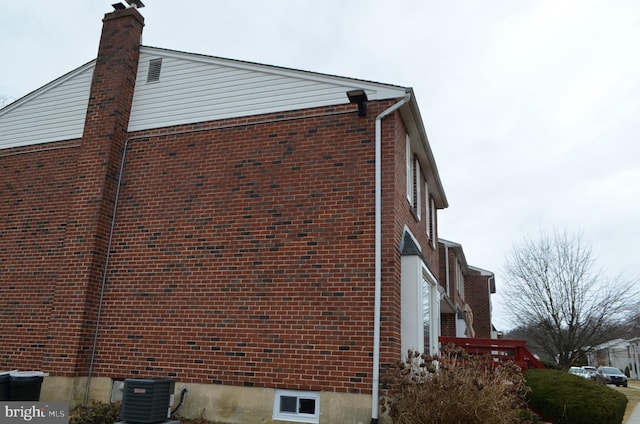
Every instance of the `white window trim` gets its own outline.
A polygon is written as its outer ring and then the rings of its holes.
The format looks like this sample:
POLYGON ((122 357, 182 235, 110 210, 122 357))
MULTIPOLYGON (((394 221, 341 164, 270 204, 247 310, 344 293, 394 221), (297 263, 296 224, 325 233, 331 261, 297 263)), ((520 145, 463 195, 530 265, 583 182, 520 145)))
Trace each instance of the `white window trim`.
POLYGON ((429 192, 428 184, 425 179, 424 189, 425 203, 425 220, 426 234, 428 238, 431 238, 431 214, 430 201, 431 203, 429 192))
POLYGON ((406 186, 406 193, 407 199, 412 206, 413 204, 413 186, 414 172, 413 155, 411 147, 411 142, 409 137, 407 134, 406 139, 406 186))
POLYGON ((439 354, 439 339, 441 326, 440 317, 440 307, 441 293, 437 280, 424 263, 422 263, 422 282, 429 285, 429 317, 430 323, 429 330, 429 352, 424 352, 433 355, 439 354))
POLYGON ((429 224, 427 224, 432 226, 431 242, 432 248, 436 249, 436 214, 435 201, 430 196, 429 200, 430 204, 430 209, 429 224))
POLYGON ((420 164, 416 157, 415 164, 415 180, 416 194, 415 207, 417 219, 419 221, 421 221, 421 206, 422 202, 421 193, 421 183, 420 179, 421 173, 420 164))
MULTIPOLYGON (((439 288, 437 279, 420 256, 416 255, 402 256, 401 263, 401 349, 404 360, 409 349, 436 355, 439 351, 439 337, 441 332, 440 307, 442 292, 439 288), (424 300, 429 301, 429 346, 425 346, 424 333, 424 300), (429 299, 425 295, 424 284, 429 285, 429 299)), ((410 235, 420 250, 419 244, 409 229, 405 225, 405 233, 410 235)))
POLYGON ((465 296, 464 287, 464 276, 462 270, 462 266, 459 261, 456 261, 456 285, 458 293, 463 300, 464 300, 465 296))
POLYGON ((308 423, 315 424, 319 423, 320 411, 320 393, 316 392, 276 389, 274 395, 273 412, 272 419, 291 422, 308 423), (282 412, 280 410, 280 401, 282 396, 299 398, 308 399, 313 399, 315 402, 315 409, 314 414, 282 412))

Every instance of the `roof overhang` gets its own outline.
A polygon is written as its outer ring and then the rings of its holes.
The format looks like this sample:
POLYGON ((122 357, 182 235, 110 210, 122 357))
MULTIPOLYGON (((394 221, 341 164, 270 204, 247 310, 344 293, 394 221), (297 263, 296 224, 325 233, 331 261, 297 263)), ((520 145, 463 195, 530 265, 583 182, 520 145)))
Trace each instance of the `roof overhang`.
POLYGON ((410 101, 399 110, 410 137, 414 151, 421 163, 421 167, 426 173, 427 181, 437 209, 443 209, 449 206, 437 167, 436 163, 426 132, 424 125, 413 90, 410 88, 405 89, 411 96, 410 101))
POLYGON ((456 256, 462 265, 462 270, 464 274, 468 274, 468 269, 470 268, 466 260, 463 249, 461 244, 440 238, 438 238, 438 242, 444 245, 445 247, 454 251, 456 256))
POLYGON ((440 312, 443 313, 455 313, 456 311, 455 305, 451 299, 448 295, 444 294, 441 298, 440 305, 440 312))

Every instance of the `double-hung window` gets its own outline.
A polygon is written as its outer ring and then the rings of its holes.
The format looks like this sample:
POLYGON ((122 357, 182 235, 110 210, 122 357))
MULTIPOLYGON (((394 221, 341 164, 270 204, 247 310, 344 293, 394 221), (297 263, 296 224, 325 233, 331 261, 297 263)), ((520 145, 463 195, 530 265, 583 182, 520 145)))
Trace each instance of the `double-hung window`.
POLYGON ((427 221, 426 225, 430 228, 430 232, 431 242, 432 248, 436 249, 436 211, 435 202, 432 197, 428 197, 427 202, 429 205, 429 213, 426 219, 427 221))
POLYGON ((413 182, 414 174, 414 162, 413 153, 411 147, 411 142, 409 137, 407 134, 406 139, 406 193, 407 199, 411 205, 413 205, 414 197, 414 186, 413 182))
POLYGON ((428 184, 425 180, 424 188, 425 202, 425 222, 426 232, 427 238, 431 238, 431 216, 430 197, 428 184))
POLYGON ((422 175, 420 163, 417 157, 412 150, 410 137, 407 134, 406 139, 406 195, 409 203, 415 216, 417 221, 421 221, 422 217, 422 180, 421 175, 422 175))
POLYGON ((414 206, 417 220, 420 221, 421 219, 421 206, 422 202, 421 193, 421 184, 420 177, 421 175, 420 164, 416 157, 415 161, 415 165, 414 169, 415 175, 415 189, 416 189, 414 206))
POLYGON ((456 265, 455 274, 457 290, 461 298, 464 299, 465 294, 464 291, 464 277, 462 269, 460 262, 456 261, 456 265))

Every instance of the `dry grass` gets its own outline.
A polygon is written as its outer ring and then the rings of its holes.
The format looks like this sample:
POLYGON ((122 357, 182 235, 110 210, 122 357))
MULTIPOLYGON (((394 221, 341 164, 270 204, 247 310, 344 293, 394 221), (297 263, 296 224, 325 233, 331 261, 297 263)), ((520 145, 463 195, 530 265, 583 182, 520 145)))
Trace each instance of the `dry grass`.
MULTIPOLYGON (((629 417, 634 409, 640 402, 640 381, 636 380, 629 380, 629 387, 615 387, 615 389, 621 392, 627 397, 628 401, 624 416, 623 423, 627 423, 629 417)), ((609 386, 613 388, 615 386, 609 386)))

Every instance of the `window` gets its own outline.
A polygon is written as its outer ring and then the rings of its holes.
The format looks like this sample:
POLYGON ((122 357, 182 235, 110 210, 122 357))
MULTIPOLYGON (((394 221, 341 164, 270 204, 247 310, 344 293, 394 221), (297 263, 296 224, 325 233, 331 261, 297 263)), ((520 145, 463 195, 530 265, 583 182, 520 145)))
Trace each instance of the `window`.
POLYGON ((402 249, 401 262, 401 350, 403 356, 410 350, 433 354, 438 352, 438 347, 440 331, 440 295, 437 280, 424 261, 419 251, 419 245, 409 230, 405 227, 404 245, 402 249))
POLYGON ((426 234, 429 239, 431 236, 431 210, 430 203, 431 201, 429 193, 428 183, 425 181, 424 187, 425 197, 425 220, 426 234))
POLYGON ((415 169, 414 167, 415 176, 416 198, 414 203, 417 220, 420 221, 421 219, 421 205, 422 201, 421 196, 421 191, 420 176, 421 174, 419 161, 416 158, 415 163, 415 169))
POLYGON ((431 227, 431 245, 435 250, 436 244, 436 212, 435 203, 433 198, 429 198, 429 216, 428 221, 429 221, 427 225, 431 227))
POLYGON ((414 168, 413 153, 411 147, 411 142, 409 137, 407 134, 406 139, 406 191, 407 199, 411 205, 413 205, 414 193, 413 181, 414 175, 414 168))
POLYGON ((457 290, 461 298, 464 299, 464 276, 462 271, 462 267, 459 261, 456 261, 456 268, 455 272, 456 284, 457 290))
POLYGON ((422 283, 423 293, 422 291, 423 299, 423 321, 424 343, 425 348, 424 349, 424 353, 430 353, 430 348, 432 344, 431 335, 431 330, 433 326, 431 322, 431 293, 432 289, 427 279, 423 278, 422 283))
POLYGON ((438 347, 440 332, 440 293, 437 288, 438 286, 436 280, 423 263, 422 281, 423 319, 424 343, 424 352, 434 355, 438 353, 438 347))
POLYGON ((277 420, 306 423, 319 423, 319 393, 315 392, 294 391, 286 390, 276 390, 274 398, 273 419, 277 420))

